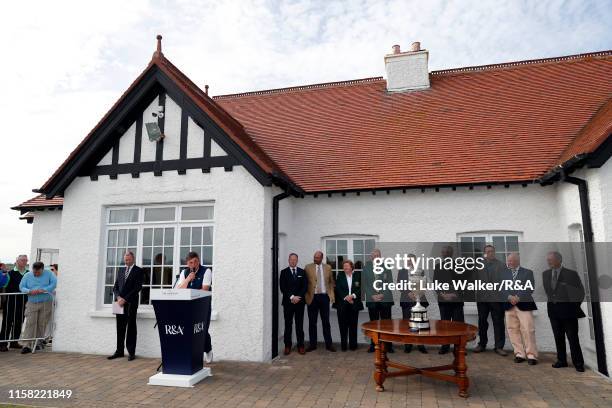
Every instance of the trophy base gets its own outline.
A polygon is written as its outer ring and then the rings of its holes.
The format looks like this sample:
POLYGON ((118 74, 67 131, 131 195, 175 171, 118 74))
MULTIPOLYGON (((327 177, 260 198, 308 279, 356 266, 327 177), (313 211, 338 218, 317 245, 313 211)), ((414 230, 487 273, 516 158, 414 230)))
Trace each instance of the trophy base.
POLYGON ((424 331, 429 330, 430 326, 428 321, 422 322, 411 322, 413 321, 409 322, 409 326, 411 331, 424 331))

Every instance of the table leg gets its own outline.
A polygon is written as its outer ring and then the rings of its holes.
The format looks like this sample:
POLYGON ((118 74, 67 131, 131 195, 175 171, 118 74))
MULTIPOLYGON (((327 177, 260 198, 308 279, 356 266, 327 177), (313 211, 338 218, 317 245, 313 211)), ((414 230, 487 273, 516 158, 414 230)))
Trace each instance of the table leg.
POLYGON ((374 375, 374 379, 376 383, 376 391, 382 392, 384 389, 383 383, 385 379, 387 371, 386 358, 386 354, 384 348, 384 344, 377 338, 374 339, 375 343, 375 365, 376 369, 374 375))
POLYGON ((468 395, 469 380, 466 374, 467 370, 467 366, 465 357, 466 355, 466 340, 463 338, 459 344, 455 344, 455 348, 454 352, 455 358, 453 364, 454 369, 457 379, 457 383, 459 387, 459 396, 466 398, 468 395))

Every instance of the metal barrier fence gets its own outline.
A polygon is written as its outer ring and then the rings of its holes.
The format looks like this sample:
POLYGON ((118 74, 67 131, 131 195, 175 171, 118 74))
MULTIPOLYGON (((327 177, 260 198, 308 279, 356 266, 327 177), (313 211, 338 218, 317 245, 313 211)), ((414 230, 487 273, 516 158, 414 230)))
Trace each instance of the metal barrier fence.
POLYGON ((52 300, 47 302, 33 303, 28 301, 27 294, 19 293, 0 293, 0 306, 2 309, 0 327, 0 347, 19 348, 23 346, 29 347, 34 354, 38 348, 42 349, 52 337, 54 329, 54 321, 56 301, 54 295, 52 300))

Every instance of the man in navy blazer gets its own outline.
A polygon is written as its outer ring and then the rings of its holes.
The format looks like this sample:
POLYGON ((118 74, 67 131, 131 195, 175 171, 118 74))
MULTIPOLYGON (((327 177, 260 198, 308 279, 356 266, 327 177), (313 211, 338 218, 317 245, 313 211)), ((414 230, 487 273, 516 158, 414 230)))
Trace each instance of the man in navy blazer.
POLYGON ((515 290, 510 290, 506 293, 508 301, 504 305, 506 326, 513 349, 516 363, 521 363, 527 360, 529 365, 533 365, 537 364, 538 353, 536 344, 535 329, 533 310, 538 310, 532 296, 534 285, 534 276, 533 271, 520 266, 520 255, 515 252, 508 254, 506 262, 508 267, 503 273, 503 281, 511 280, 522 288, 515 290))
POLYGON ((562 263, 562 255, 558 252, 554 251, 547 254, 547 262, 550 268, 543 272, 543 285, 548 298, 547 309, 553 331, 557 352, 557 361, 553 364, 554 368, 568 367, 567 359, 565 337, 568 339, 573 364, 578 372, 584 372, 584 361, 579 340, 578 319, 586 316, 580 307, 585 295, 584 287, 577 272, 564 267, 562 263))
POLYGON ((289 266, 281 271, 280 280, 280 289, 283 295, 282 301, 285 325, 284 332, 284 355, 290 354, 292 343, 292 328, 293 320, 295 320, 296 328, 297 347, 300 354, 305 354, 303 322, 305 302, 305 295, 307 290, 308 282, 305 271, 297 266, 298 260, 298 254, 291 253, 288 260, 289 266))

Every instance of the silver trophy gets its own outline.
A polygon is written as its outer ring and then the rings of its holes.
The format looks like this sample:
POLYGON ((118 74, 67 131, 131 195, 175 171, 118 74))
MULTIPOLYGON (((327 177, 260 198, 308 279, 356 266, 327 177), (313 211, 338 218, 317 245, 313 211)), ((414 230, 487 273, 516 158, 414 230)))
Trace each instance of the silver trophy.
POLYGON ((414 286, 418 289, 413 290, 416 300, 416 304, 411 309, 410 313, 409 326, 411 331, 429 330, 430 326, 428 317, 427 308, 422 305, 420 301, 424 291, 420 289, 421 287, 421 282, 425 280, 424 271, 412 270, 409 277, 410 282, 414 282, 414 286))

